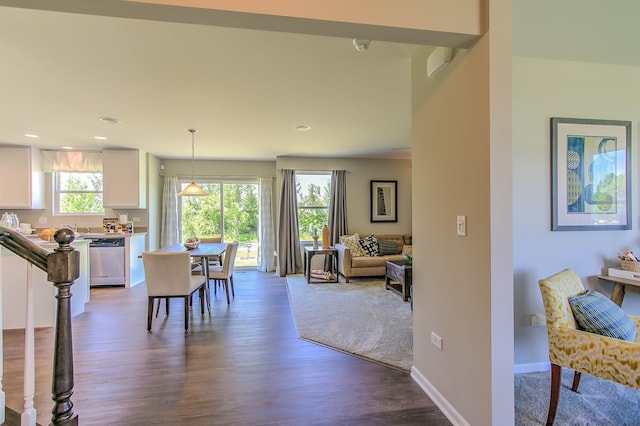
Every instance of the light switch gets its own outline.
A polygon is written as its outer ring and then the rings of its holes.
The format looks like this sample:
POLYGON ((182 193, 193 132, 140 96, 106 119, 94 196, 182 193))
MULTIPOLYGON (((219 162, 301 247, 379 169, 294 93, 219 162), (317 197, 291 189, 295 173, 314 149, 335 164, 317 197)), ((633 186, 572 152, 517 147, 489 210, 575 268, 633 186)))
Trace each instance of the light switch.
POLYGON ((460 236, 466 236, 466 216, 462 215, 458 215, 460 216, 457 216, 457 235, 460 236))

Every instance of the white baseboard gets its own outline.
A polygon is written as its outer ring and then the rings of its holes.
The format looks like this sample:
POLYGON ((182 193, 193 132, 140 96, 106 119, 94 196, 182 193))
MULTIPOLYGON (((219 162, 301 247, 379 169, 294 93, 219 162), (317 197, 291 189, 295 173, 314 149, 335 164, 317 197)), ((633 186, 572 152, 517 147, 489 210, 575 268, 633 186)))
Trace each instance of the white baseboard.
POLYGON ((549 362, 542 362, 538 363, 518 364, 514 365, 514 374, 538 372, 550 371, 551 367, 549 362))
POLYGON ((455 426, 470 426, 470 423, 465 420, 443 396, 426 378, 415 366, 412 366, 411 373, 411 377, 421 388, 451 422, 455 426))

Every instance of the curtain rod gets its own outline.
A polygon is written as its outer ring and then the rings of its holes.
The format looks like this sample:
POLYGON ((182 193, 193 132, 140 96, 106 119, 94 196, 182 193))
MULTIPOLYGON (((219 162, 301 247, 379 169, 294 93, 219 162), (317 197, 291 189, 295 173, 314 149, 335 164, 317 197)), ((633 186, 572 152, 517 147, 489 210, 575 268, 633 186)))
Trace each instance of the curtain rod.
POLYGON ((169 174, 162 172, 158 175, 162 177, 169 175, 174 175, 181 179, 186 179, 191 180, 192 178, 197 179, 222 179, 220 180, 229 179, 249 179, 270 178, 275 178, 275 176, 252 176, 246 175, 242 176, 238 175, 196 175, 192 176, 191 174, 187 175, 183 174, 169 174))

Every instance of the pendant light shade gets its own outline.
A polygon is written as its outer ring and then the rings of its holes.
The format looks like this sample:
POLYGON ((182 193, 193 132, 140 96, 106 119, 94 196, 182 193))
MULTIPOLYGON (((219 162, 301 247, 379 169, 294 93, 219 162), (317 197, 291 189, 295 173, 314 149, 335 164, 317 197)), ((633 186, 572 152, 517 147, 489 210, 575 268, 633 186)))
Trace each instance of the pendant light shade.
POLYGON ((198 131, 195 129, 188 129, 192 136, 192 182, 188 185, 180 192, 177 194, 180 196, 206 196, 207 194, 199 185, 195 183, 194 164, 195 159, 194 150, 194 134, 198 131))

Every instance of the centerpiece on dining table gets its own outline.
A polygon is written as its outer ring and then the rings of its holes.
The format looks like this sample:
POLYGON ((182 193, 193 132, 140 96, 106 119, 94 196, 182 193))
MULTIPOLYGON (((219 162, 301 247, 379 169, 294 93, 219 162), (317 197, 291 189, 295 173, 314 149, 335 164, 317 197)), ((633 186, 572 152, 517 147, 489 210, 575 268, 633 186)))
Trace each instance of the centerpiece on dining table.
POLYGON ((195 249, 199 247, 200 241, 200 239, 196 237, 191 237, 184 242, 184 246, 189 250, 195 249))

